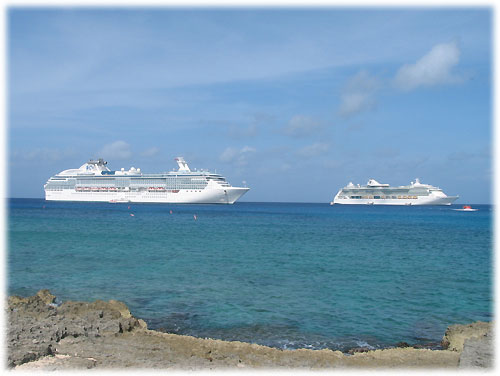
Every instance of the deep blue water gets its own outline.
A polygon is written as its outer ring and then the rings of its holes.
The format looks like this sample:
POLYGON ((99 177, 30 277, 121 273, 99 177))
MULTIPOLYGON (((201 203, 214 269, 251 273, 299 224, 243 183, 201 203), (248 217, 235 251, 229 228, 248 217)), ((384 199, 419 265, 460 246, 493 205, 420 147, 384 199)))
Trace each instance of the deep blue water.
POLYGON ((77 203, 49 202, 39 199, 10 199, 8 203, 8 294, 30 295, 42 288, 48 288, 62 300, 118 299, 125 302, 135 316, 145 319, 150 328, 195 336, 247 341, 284 348, 299 347, 345 349, 366 344, 376 347, 389 346, 401 341, 412 343, 440 342, 447 325, 492 319, 492 205, 476 205, 478 212, 457 212, 448 207, 331 206, 327 204, 239 203, 228 206, 205 205, 77 203))

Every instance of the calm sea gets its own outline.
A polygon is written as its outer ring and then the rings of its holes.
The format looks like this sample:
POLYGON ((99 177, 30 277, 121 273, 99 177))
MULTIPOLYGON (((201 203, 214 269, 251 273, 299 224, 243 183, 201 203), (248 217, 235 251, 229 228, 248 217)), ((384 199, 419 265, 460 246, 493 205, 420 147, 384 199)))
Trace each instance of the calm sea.
POLYGON ((150 328, 194 336, 246 341, 283 348, 328 348, 344 350, 358 346, 386 347, 402 341, 410 343, 440 342, 447 325, 492 319, 492 206, 476 205, 478 212, 458 212, 449 207, 330 206, 326 204, 266 203, 238 203, 229 206, 201 205, 79 203, 46 202, 40 199, 10 199, 8 203, 8 293, 27 296, 43 288, 49 289, 62 300, 116 299, 125 302, 135 316, 145 319, 150 328))

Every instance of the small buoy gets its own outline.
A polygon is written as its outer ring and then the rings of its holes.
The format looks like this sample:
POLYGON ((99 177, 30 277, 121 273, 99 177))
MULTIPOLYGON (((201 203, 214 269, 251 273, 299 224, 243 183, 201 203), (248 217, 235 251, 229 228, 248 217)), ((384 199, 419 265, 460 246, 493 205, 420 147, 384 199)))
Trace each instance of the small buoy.
POLYGON ((130 209, 130 206, 128 206, 128 209, 130 209))
POLYGON ((171 215, 173 213, 171 209, 170 212, 171 215))
POLYGON ((135 215, 131 213, 130 216, 134 217, 133 216, 135 215))
POLYGON ((196 213, 193 217, 194 217, 194 220, 198 220, 197 219, 196 213))
POLYGON ((45 205, 43 205, 43 209, 45 209, 45 205))

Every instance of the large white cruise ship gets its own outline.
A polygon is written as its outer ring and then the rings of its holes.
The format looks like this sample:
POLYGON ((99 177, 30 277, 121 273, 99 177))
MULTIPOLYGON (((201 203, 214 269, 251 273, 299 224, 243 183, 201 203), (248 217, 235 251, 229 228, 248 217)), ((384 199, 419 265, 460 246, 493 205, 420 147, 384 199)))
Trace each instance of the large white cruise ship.
POLYGON ((365 186, 355 185, 351 182, 345 187, 340 189, 330 204, 357 204, 380 205, 451 205, 459 196, 447 196, 440 188, 425 184, 420 183, 419 179, 409 185, 396 187, 390 187, 389 184, 382 184, 371 178, 365 186))
POLYGON ((140 168, 132 167, 128 170, 111 171, 107 166, 107 162, 102 159, 88 161, 79 168, 65 170, 51 177, 44 186, 46 200, 67 201, 137 202, 164 203, 201 203, 232 204, 250 189, 245 187, 232 187, 222 175, 205 171, 191 171, 187 163, 181 156, 176 159, 179 167, 177 171, 154 174, 142 173, 140 168))

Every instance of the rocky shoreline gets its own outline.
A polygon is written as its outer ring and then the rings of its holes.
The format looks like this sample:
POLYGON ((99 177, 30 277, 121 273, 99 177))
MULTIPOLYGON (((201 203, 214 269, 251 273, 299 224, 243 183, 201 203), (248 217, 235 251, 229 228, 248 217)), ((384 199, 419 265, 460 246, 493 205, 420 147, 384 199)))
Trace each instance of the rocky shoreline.
POLYGON ((7 340, 8 350, 7 364, 9 368, 22 370, 35 369, 48 370, 100 368, 105 369, 134 368, 170 368, 196 370, 204 369, 257 368, 293 368, 310 369, 345 368, 488 368, 493 366, 492 323, 478 322, 467 325, 453 325, 448 328, 441 344, 443 350, 416 348, 402 342, 396 348, 367 351, 363 349, 353 350, 350 354, 329 350, 284 350, 235 341, 204 339, 149 330, 143 320, 133 317, 124 303, 113 300, 106 302, 100 300, 90 303, 69 301, 59 305, 55 303, 56 297, 47 290, 41 290, 36 295, 24 298, 15 296, 9 297, 7 306, 8 328, 7 340))

